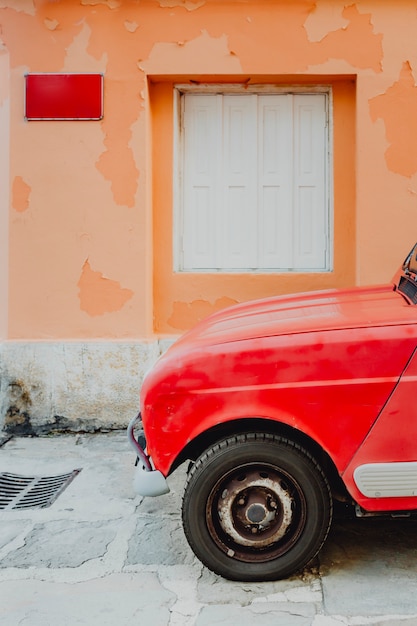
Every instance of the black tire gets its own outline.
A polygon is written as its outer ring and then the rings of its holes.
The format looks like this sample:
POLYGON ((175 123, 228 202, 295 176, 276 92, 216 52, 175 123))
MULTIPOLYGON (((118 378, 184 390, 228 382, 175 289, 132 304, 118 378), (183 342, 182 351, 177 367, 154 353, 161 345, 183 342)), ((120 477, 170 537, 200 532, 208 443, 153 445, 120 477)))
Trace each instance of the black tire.
POLYGON ((308 452, 293 442, 275 435, 252 433, 229 438, 217 444, 202 455, 190 469, 183 499, 182 512, 185 535, 195 555, 212 571, 228 579, 244 581, 261 581, 285 578, 303 569, 320 550, 328 534, 332 517, 332 500, 329 486, 323 471, 308 452))

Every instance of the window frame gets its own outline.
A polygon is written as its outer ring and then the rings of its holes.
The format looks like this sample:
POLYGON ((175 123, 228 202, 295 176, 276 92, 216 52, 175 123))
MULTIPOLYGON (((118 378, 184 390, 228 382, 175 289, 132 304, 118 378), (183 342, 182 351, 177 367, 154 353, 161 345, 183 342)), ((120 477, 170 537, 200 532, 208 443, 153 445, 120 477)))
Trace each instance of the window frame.
POLYGON ((333 182, 333 102, 331 85, 320 84, 308 85, 283 85, 259 84, 247 85, 223 83, 203 83, 194 85, 182 84, 174 84, 173 105, 174 122, 173 127, 174 148, 173 157, 173 272, 181 274, 273 274, 328 274, 334 270, 334 205, 333 182), (292 268, 285 269, 271 268, 243 269, 205 268, 183 269, 182 264, 182 240, 184 213, 182 204, 183 198, 183 182, 184 144, 183 140, 184 96, 188 94, 212 94, 227 95, 232 94, 278 95, 282 94, 307 95, 321 94, 326 96, 326 123, 327 131, 325 175, 324 188, 327 220, 325 268, 308 268, 304 269, 292 268))

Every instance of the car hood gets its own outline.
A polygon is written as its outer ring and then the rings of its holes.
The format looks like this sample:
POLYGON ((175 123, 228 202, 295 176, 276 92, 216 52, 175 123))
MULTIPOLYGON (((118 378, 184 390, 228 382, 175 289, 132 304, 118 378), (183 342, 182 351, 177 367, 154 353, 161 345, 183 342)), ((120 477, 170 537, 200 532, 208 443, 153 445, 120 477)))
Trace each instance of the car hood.
POLYGON ((175 345, 179 347, 190 342, 212 345, 257 338, 318 331, 410 323, 415 322, 415 311, 395 289, 393 284, 379 286, 354 288, 349 290, 331 290, 276 297, 239 304, 223 310, 207 318, 177 341, 175 345))

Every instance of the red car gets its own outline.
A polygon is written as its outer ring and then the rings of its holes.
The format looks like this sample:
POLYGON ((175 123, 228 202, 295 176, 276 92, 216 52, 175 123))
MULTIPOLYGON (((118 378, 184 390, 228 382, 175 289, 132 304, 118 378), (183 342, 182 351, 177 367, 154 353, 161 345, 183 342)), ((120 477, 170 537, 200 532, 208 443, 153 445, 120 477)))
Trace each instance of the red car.
POLYGON ((140 414, 130 424, 127 432, 139 459, 135 480, 137 493, 153 496, 168 492, 166 477, 187 460, 191 460, 182 505, 183 525, 188 542, 199 559, 211 570, 229 579, 251 581, 284 578, 302 569, 319 552, 329 531, 335 502, 351 503, 358 515, 417 511, 417 313, 417 248, 416 244, 392 284, 346 290, 332 290, 265 299, 231 307, 207 318, 173 345, 146 376, 142 386, 140 414), (141 418, 144 432, 135 439, 133 430, 141 418))

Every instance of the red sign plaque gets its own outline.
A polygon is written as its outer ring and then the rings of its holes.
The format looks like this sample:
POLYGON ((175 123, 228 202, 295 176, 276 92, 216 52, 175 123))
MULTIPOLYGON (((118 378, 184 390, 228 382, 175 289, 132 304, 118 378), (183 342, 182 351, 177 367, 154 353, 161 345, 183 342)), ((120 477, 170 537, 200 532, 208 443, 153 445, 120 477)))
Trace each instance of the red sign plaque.
POLYGON ((100 120, 103 116, 103 74, 26 74, 25 115, 27 120, 100 120))

